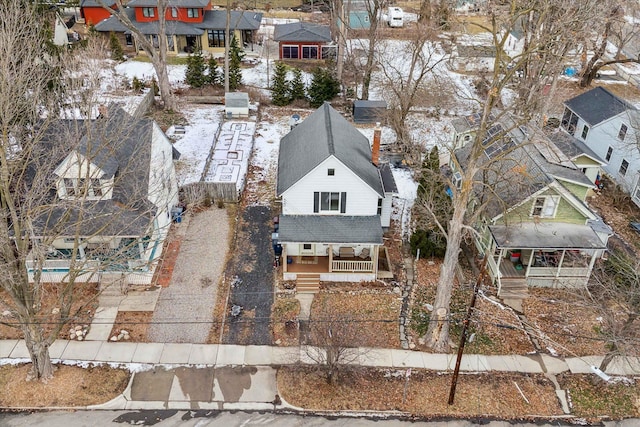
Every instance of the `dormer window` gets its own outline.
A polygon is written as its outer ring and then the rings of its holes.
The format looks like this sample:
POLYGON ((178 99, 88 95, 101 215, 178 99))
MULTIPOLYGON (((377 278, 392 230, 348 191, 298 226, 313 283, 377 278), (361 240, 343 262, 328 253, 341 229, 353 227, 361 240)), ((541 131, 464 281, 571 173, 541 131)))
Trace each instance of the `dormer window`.
POLYGON ((146 17, 154 17, 155 15, 155 11, 153 7, 144 7, 142 8, 143 16, 146 17))
POLYGON ((187 16, 190 18, 195 18, 199 17, 199 10, 196 8, 188 8, 187 11, 187 16))
POLYGON ((177 18, 178 16, 178 11, 176 7, 171 7, 171 14, 172 18, 177 18))
POLYGON ((89 179, 89 180, 82 178, 78 179, 72 178, 64 178, 64 185, 65 193, 68 198, 81 197, 86 194, 87 197, 92 198, 100 198, 104 194, 102 185, 99 179, 89 179))

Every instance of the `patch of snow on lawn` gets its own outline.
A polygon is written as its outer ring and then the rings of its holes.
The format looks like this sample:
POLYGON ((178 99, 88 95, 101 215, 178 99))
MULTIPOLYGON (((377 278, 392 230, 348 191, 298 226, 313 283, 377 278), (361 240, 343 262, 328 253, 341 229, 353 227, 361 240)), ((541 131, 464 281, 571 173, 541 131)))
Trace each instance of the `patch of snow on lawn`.
POLYGON ((411 172, 409 169, 392 167, 391 169, 398 189, 398 198, 394 204, 394 209, 392 215, 392 219, 401 222, 402 230, 402 235, 408 237, 410 230, 411 209, 416 199, 418 183, 414 180, 411 172))
POLYGON ((183 108, 183 113, 189 122, 185 127, 185 133, 180 139, 175 142, 174 146, 181 154, 180 159, 175 162, 178 182, 180 186, 191 183, 200 181, 209 154, 214 141, 214 137, 221 122, 224 106, 218 106, 190 105, 183 108))
MULTIPOLYGON (((157 76, 152 64, 148 62, 143 62, 135 60, 129 60, 117 65, 115 68, 117 73, 122 75, 131 81, 135 77, 143 81, 148 81, 157 76)), ((185 75, 186 69, 186 65, 167 65, 170 83, 175 88, 184 86, 185 75)))

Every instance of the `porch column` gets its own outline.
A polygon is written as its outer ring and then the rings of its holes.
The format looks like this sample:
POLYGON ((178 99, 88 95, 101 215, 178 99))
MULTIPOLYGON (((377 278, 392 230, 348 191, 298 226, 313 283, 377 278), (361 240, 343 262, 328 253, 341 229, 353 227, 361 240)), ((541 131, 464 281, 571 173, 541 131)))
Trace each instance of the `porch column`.
POLYGON ((329 257, 328 268, 329 272, 332 272, 333 251, 333 247, 330 243, 329 245, 329 257))
POLYGON ((562 253, 560 260, 559 260, 556 272, 556 278, 557 280, 560 276, 561 267, 563 262, 566 251, 563 248, 562 253))
POLYGON ((501 289, 501 278, 500 265, 505 253, 505 249, 501 248, 500 250, 500 254, 498 260, 496 264, 496 276, 498 287, 498 294, 500 293, 501 289))
POLYGON ((530 255, 528 262, 527 267, 525 274, 525 278, 528 278, 529 274, 533 259, 534 259, 535 251, 536 250, 532 249, 530 255))
POLYGON ((596 260, 598 251, 593 251, 590 262, 588 268, 588 272, 586 277, 587 279, 588 280, 592 272, 592 270, 596 260))
POLYGON ((287 257, 287 246, 285 243, 283 246, 282 244, 283 250, 282 255, 283 259, 282 260, 283 272, 286 273, 287 271, 288 266, 287 257))
POLYGON ((371 258, 373 265, 372 264, 372 269, 373 273, 377 276, 378 266, 379 252, 382 247, 382 245, 372 245, 371 250, 371 258))

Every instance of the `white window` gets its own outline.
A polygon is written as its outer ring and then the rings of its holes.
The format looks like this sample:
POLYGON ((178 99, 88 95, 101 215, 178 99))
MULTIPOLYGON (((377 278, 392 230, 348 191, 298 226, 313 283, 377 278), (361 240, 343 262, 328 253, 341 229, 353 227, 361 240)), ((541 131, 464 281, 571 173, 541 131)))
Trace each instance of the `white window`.
POLYGON ((199 10, 195 8, 188 8, 187 11, 187 16, 190 18, 197 18, 199 15, 199 10))
POLYGON ((531 215, 536 216, 543 218, 551 218, 555 217, 556 211, 559 203, 560 197, 558 196, 543 196, 535 198, 531 215))
POLYGON ((639 184, 637 184, 632 196, 632 197, 636 202, 640 203, 640 179, 638 183, 639 184))
POLYGON ((619 129, 618 139, 624 141, 628 128, 625 124, 621 124, 620 131, 619 129))
POLYGON ((155 9, 152 7, 143 7, 142 9, 144 18, 145 17, 154 17, 155 15, 155 9))
POLYGON ((178 9, 174 7, 171 7, 171 14, 172 18, 177 18, 178 16, 178 9))
POLYGON ((314 204, 313 209, 314 213, 320 213, 324 212, 329 213, 346 213, 346 192, 314 192, 314 204))
POLYGON ((623 159, 619 170, 619 174, 622 176, 625 176, 627 172, 629 166, 629 162, 624 159, 623 159))

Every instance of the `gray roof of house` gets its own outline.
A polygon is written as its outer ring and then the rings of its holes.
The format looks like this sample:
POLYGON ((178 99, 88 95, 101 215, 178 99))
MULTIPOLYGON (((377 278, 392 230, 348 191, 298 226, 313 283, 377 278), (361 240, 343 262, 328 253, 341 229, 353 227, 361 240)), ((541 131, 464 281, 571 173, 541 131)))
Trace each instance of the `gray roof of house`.
MULTIPOLYGON (((210 0, 171 0, 167 6, 170 7, 200 8, 206 7, 210 2, 210 0)), ((127 4, 128 7, 153 7, 157 6, 158 2, 157 0, 130 0, 127 4)))
POLYGON ((398 193, 398 189, 390 167, 389 163, 382 163, 378 166, 384 189, 384 193, 398 193))
POLYGON ((495 58, 496 54, 496 46, 474 45, 458 45, 457 48, 458 57, 471 58, 495 58))
MULTIPOLYGON (((83 201, 82 216, 75 202, 60 200, 54 194, 55 202, 48 204, 53 207, 46 211, 34 224, 35 235, 46 235, 51 228, 62 234, 74 234, 75 223, 81 222, 81 234, 88 236, 97 234, 109 236, 140 236, 147 232, 155 213, 155 208, 148 200, 148 192, 153 131, 153 120, 145 118, 136 119, 117 106, 111 106, 106 117, 85 124, 81 141, 75 146, 69 145, 69 150, 76 150, 102 169, 104 179, 114 178, 113 194, 111 200, 83 201)), ((46 136, 52 139, 56 135, 50 134, 46 136)))
POLYGON ((368 139, 326 102, 281 139, 278 163, 277 188, 277 195, 279 196, 325 160, 331 156, 335 157, 349 168, 379 195, 383 198, 384 192, 379 170, 371 161, 371 149, 368 139))
MULTIPOLYGON (((186 23, 179 21, 166 21, 165 26, 165 34, 170 35, 200 35, 205 31, 192 23, 186 23)), ((111 16, 95 25, 95 29, 100 32, 120 32, 131 35, 131 31, 114 16, 111 16)), ((125 10, 125 11, 132 23, 145 35, 158 34, 158 21, 146 22, 137 22, 135 19, 135 11, 132 7, 125 10)))
POLYGON ((603 164, 606 164, 596 153, 580 140, 558 129, 548 130, 546 128, 545 132, 547 136, 565 155, 571 159, 574 159, 581 155, 586 155, 603 164))
POLYGON ((304 42, 328 42, 332 41, 329 26, 314 24, 303 22, 298 22, 294 23, 274 25, 274 40, 277 41, 304 42))
MULTIPOLYGON (((505 140, 514 142, 502 155, 491 158, 482 152, 480 162, 482 169, 475 178, 479 182, 484 179, 496 197, 487 207, 487 212, 490 217, 495 217, 509 208, 527 199, 553 182, 556 178, 581 184, 585 186, 592 186, 591 181, 546 137, 542 131, 531 128, 517 127, 506 117, 502 117, 505 129, 510 129, 505 136, 486 146, 497 144, 505 144, 505 140)), ((467 165, 473 144, 469 143, 454 153, 459 163, 463 168, 467 165)), ((485 187, 478 183, 475 190, 480 194, 486 191, 485 187)))
POLYGON ((565 105, 591 126, 593 126, 629 110, 637 110, 634 106, 619 98, 604 87, 598 86, 580 95, 565 101, 565 105))
POLYGON ((80 3, 80 7, 102 7, 105 5, 109 6, 113 6, 116 3, 115 0, 104 0, 102 4, 99 0, 82 0, 80 3))
MULTIPOLYGON (((201 35, 206 30, 211 30, 215 29, 224 30, 226 26, 226 11, 216 10, 205 11, 203 22, 199 23, 188 23, 170 20, 166 21, 166 28, 165 33, 168 35, 201 35)), ((231 28, 241 30, 257 30, 260 26, 262 13, 231 11, 231 28)), ((96 24, 95 29, 101 32, 122 32, 128 34, 132 32, 117 19, 113 16, 96 24)), ((158 21, 146 22, 137 22, 135 19, 135 11, 132 7, 124 10, 133 24, 144 34, 158 34, 158 21)))
MULTIPOLYGON (((251 11, 231 11, 230 24, 230 28, 241 30, 257 30, 260 26, 263 14, 251 11)), ((209 10, 205 12, 203 23, 197 23, 197 26, 206 29, 220 29, 224 30, 226 26, 226 22, 227 14, 225 10, 209 10)))
POLYGON ((504 225, 490 225, 489 229, 499 248, 537 249, 592 249, 605 249, 606 245, 601 240, 593 229, 588 225, 547 222, 538 223, 527 222, 504 225))
POLYGON ((355 243, 382 244, 382 230, 379 216, 353 216, 331 215, 281 215, 279 221, 278 240, 282 242, 333 243, 355 243))

